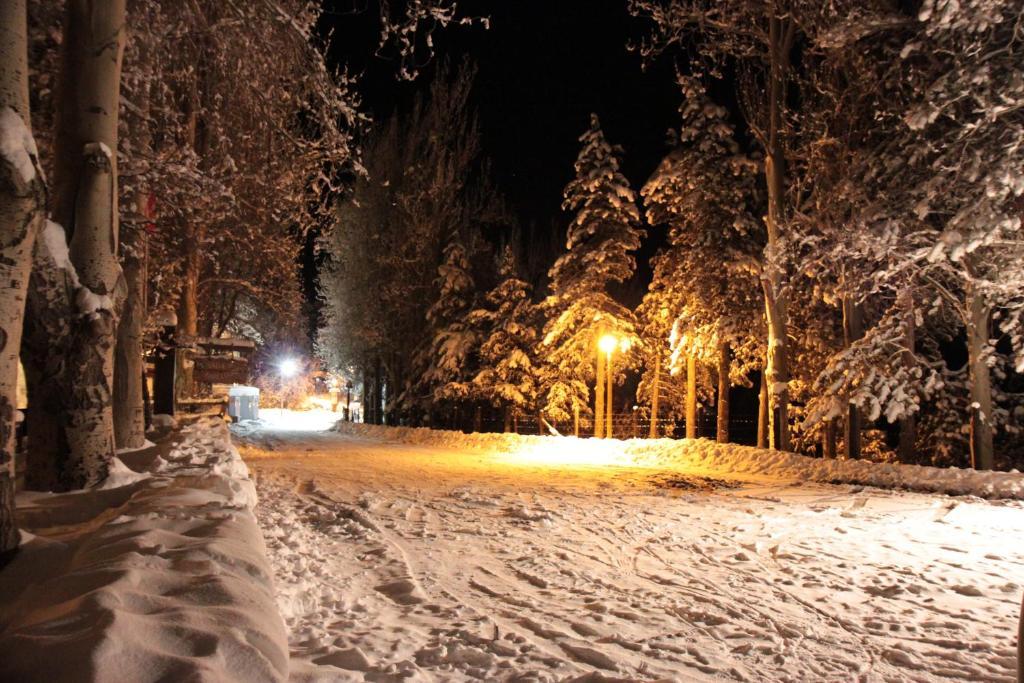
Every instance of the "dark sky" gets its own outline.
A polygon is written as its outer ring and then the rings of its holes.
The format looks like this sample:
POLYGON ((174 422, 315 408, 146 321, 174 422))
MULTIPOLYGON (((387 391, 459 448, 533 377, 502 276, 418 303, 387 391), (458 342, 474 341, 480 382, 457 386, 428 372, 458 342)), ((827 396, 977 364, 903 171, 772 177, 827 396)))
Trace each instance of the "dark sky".
MULTIPOLYGON (((624 172, 637 189, 665 153, 665 130, 677 124, 678 91, 674 85, 673 65, 665 58, 643 72, 640 56, 627 50, 627 41, 642 34, 643 26, 627 14, 625 0, 466 0, 458 5, 465 14, 487 14, 491 28, 454 26, 435 34, 438 58, 469 55, 480 65, 475 97, 483 130, 485 152, 493 162, 497 182, 519 216, 546 224, 553 218, 566 222, 559 209, 562 190, 572 176, 579 135, 586 129, 590 112, 598 113, 609 141, 625 148, 624 172)), ((428 86, 433 66, 427 65, 416 83, 396 81, 397 64, 373 56, 376 7, 372 0, 326 0, 325 26, 335 29, 332 58, 363 75, 362 91, 366 107, 377 117, 386 116, 398 103, 408 102, 415 89, 428 86)))

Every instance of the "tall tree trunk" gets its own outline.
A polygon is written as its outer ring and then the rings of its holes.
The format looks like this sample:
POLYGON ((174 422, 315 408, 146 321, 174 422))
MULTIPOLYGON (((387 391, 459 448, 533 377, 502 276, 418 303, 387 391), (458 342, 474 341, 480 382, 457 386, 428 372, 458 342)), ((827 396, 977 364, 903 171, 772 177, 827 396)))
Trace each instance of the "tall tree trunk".
POLYGON ((141 254, 133 254, 124 258, 124 272, 127 289, 127 295, 118 329, 114 368, 113 413, 115 441, 118 448, 140 448, 145 442, 143 331, 145 320, 145 282, 146 276, 145 261, 141 254))
POLYGON ((17 548, 20 540, 15 518, 15 438, 19 355, 34 243, 45 217, 46 191, 31 132, 28 85, 26 0, 4 0, 0 5, 0 136, 7 148, 0 160, 0 563, 17 548))
POLYGON ((686 438, 691 439, 697 438, 697 411, 696 388, 696 354, 690 353, 687 357, 686 383, 687 381, 685 413, 686 426, 685 430, 686 438))
POLYGON ((184 251, 184 270, 182 280, 182 288, 178 308, 178 328, 180 335, 194 337, 198 332, 198 309, 197 305, 199 281, 201 265, 201 244, 204 232, 200 226, 190 224, 185 228, 184 251))
MULTIPOLYGON (((594 417, 594 438, 601 438, 604 436, 605 416, 604 396, 605 386, 605 360, 602 352, 599 346, 595 342, 596 356, 595 404, 594 417)), ((600 329, 595 339, 600 339, 602 334, 600 329)))
MULTIPOLYGON (((360 394, 361 422, 365 424, 370 422, 369 417, 369 404, 370 392, 368 387, 369 381, 369 374, 364 364, 361 369, 362 375, 362 380, 360 388, 360 394)), ((428 427, 434 428, 433 417, 433 410, 431 406, 428 410, 428 427)))
POLYGON ((55 143, 55 216, 71 237, 68 249, 82 288, 76 296, 77 320, 67 358, 66 428, 69 457, 62 476, 69 487, 95 484, 105 478, 114 450, 112 403, 114 356, 119 311, 125 295, 125 284, 118 261, 117 138, 121 66, 125 37, 125 0, 97 3, 90 0, 68 0, 55 143))
POLYGON ((717 415, 717 429, 716 440, 720 443, 729 443, 729 422, 730 404, 729 400, 730 384, 729 376, 731 361, 731 355, 729 345, 723 341, 719 344, 717 415))
MULTIPOLYGON (((842 299, 842 307, 844 342, 844 347, 848 349, 857 341, 863 337, 863 310, 862 305, 856 302, 851 294, 845 293, 842 299)), ((860 409, 851 403, 848 407, 844 440, 845 454, 847 459, 859 459, 861 455, 861 442, 862 418, 860 409)))
POLYGON ((510 406, 506 405, 503 409, 503 423, 504 421, 503 429, 504 433, 510 433, 512 425, 512 412, 510 406))
POLYGON ((579 426, 580 422, 580 408, 578 404, 574 398, 573 403, 573 420, 574 436, 578 438, 580 434, 579 426))
MULTIPOLYGON (((144 391, 145 377, 143 353, 143 330, 147 315, 148 243, 148 228, 155 218, 153 214, 155 208, 150 200, 150 193, 144 188, 136 188, 133 209, 130 213, 133 230, 126 231, 122 256, 126 288, 126 296, 119 323, 115 355, 113 404, 115 441, 118 448, 138 448, 144 444, 146 424, 144 391)), ((150 155, 152 145, 149 122, 151 84, 145 80, 138 85, 130 128, 134 136, 135 154, 150 155)), ((148 51, 143 44, 139 51, 140 65, 149 66, 148 51)))
POLYGON ((757 435, 757 447, 762 448, 767 448, 769 441, 768 435, 769 425, 769 398, 767 384, 767 377, 766 372, 762 369, 759 387, 759 405, 757 435))
MULTIPOLYGON (((913 295, 909 287, 901 295, 903 341, 904 349, 902 356, 904 365, 909 369, 913 368, 915 361, 915 348, 916 324, 913 295)), ((916 414, 910 413, 902 418, 899 423, 899 440, 898 453, 899 461, 903 463, 910 463, 915 461, 916 439, 916 414)))
POLYGON ((659 437, 658 430, 659 402, 660 396, 660 385, 661 355, 659 351, 656 356, 655 361, 654 376, 651 391, 651 412, 650 419, 649 438, 655 438, 659 437))
POLYGON ((822 438, 823 438, 823 455, 825 459, 835 459, 837 451, 836 444, 836 427, 834 419, 830 419, 825 422, 822 438))
POLYGON ((985 348, 989 342, 990 310, 982 295, 972 287, 968 290, 968 318, 967 322, 968 356, 971 406, 970 426, 971 444, 971 466, 976 469, 992 470, 994 458, 992 420, 992 398, 990 380, 990 370, 986 362, 985 348))
POLYGON ((769 447, 790 451, 790 431, 788 415, 789 393, 788 385, 789 379, 787 328, 787 301, 782 292, 782 274, 779 264, 780 232, 784 217, 783 203, 785 196, 785 155, 782 135, 785 100, 785 83, 789 66, 789 55, 792 39, 792 18, 783 19, 774 15, 774 10, 770 9, 773 13, 769 20, 769 53, 770 63, 768 103, 768 127, 765 141, 765 176, 768 199, 768 209, 766 217, 767 239, 765 266, 762 276, 769 339, 766 370, 770 405, 769 447))

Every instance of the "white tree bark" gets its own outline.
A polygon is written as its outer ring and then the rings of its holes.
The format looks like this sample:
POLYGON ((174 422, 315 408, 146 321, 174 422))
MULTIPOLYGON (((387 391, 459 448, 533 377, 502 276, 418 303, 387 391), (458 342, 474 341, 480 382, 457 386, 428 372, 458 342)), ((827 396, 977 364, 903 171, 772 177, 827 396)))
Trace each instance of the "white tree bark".
POLYGON ((3 0, 0 4, 0 557, 18 547, 19 536, 14 517, 16 395, 19 355, 27 290, 31 268, 33 243, 44 219, 46 190, 30 127, 28 84, 26 0, 3 0))
POLYGON ((70 257, 82 285, 76 297, 75 309, 67 312, 76 322, 70 346, 67 376, 66 431, 69 453, 62 477, 70 487, 95 484, 104 478, 114 451, 112 403, 114 354, 119 311, 126 289, 118 261, 117 138, 121 67, 125 36, 125 0, 110 0, 100 3, 89 0, 68 0, 56 141, 55 190, 55 212, 70 235, 70 257))
POLYGON ((789 67, 789 53, 792 39, 791 18, 785 22, 773 14, 769 20, 769 52, 770 66, 768 102, 768 127, 763 142, 765 149, 765 176, 768 199, 766 222, 768 241, 766 248, 765 268, 762 277, 768 333, 768 351, 765 372, 770 403, 769 422, 769 448, 790 450, 790 430, 788 414, 789 398, 789 374, 787 332, 787 301, 782 289, 782 274, 778 265, 778 253, 784 215, 785 187, 785 153, 782 138, 786 75, 789 67))

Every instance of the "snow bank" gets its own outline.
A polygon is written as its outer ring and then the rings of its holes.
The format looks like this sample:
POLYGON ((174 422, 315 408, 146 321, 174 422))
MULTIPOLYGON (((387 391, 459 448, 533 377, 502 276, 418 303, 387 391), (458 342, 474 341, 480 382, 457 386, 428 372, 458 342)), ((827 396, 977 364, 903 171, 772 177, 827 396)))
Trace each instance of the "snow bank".
POLYGON ((0 680, 35 681, 284 681, 288 674, 288 647, 284 625, 277 609, 265 546, 254 516, 255 487, 222 422, 206 419, 184 429, 170 441, 149 451, 121 455, 114 463, 109 479, 97 489, 63 494, 21 494, 17 521, 28 530, 22 549, 0 577, 0 680))
POLYGON ((339 422, 334 429, 339 432, 385 440, 458 449, 471 449, 510 453, 534 463, 589 464, 635 467, 699 470, 723 473, 758 475, 797 481, 856 484, 886 488, 955 495, 970 495, 991 499, 1024 499, 1024 475, 1016 471, 1000 472, 881 463, 858 460, 828 460, 732 444, 720 444, 704 439, 662 439, 602 440, 508 434, 464 434, 460 432, 339 422))

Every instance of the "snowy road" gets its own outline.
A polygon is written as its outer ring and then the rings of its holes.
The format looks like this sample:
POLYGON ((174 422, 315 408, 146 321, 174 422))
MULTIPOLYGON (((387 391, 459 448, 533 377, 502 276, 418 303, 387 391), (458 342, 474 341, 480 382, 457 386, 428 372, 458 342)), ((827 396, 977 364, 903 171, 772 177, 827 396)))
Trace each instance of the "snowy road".
POLYGON ((261 502, 257 510, 276 573, 279 600, 293 634, 294 680, 596 680, 905 681, 1014 679, 1017 616, 1024 565, 1024 508, 1018 503, 997 503, 842 486, 808 485, 752 479, 711 482, 670 472, 628 467, 547 466, 498 454, 383 443, 329 432, 259 429, 235 438, 257 481, 261 502))

